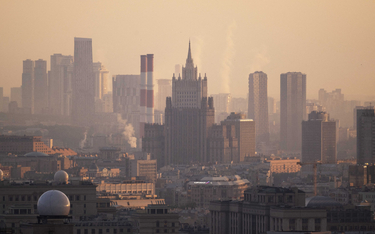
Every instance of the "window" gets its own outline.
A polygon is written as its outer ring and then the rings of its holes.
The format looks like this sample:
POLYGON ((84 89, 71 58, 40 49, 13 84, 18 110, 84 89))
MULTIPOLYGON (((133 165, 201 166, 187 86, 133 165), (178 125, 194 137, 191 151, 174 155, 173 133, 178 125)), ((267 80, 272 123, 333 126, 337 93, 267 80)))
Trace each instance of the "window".
POLYGON ((95 234, 95 229, 92 229, 91 232, 91 234, 95 234))
POLYGON ((84 229, 84 234, 88 234, 88 229, 84 229))
POLYGON ((84 200, 86 200, 86 195, 84 195, 84 200))
POLYGON ((84 204, 84 208, 86 208, 86 204, 84 204))
POLYGON ((103 234, 103 230, 101 229, 99 229, 99 234, 103 234))
POLYGON ((79 201, 80 199, 80 195, 76 195, 76 200, 79 201))
POLYGON ((158 221, 156 221, 156 227, 160 227, 160 222, 158 221))
POLYGON ((75 234, 81 234, 81 230, 79 229, 77 229, 77 233, 75 234))
POLYGON ((156 233, 160 233, 160 230, 158 229, 156 229, 156 233))
POLYGON ((169 231, 166 229, 164 229, 164 233, 167 233, 169 231))

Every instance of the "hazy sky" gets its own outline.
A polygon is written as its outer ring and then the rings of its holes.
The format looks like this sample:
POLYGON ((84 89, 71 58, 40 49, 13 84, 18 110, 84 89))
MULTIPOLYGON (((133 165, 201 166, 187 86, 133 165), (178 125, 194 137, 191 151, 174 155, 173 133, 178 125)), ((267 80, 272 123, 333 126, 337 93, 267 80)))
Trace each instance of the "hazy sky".
POLYGON ((307 98, 316 98, 320 87, 330 91, 339 87, 346 95, 375 95, 375 0, 344 1, 304 0, 244 1, 173 0, 169 1, 123 0, 96 1, 92 0, 34 0, 30 1, 12 0, 0 0, 0 86, 4 86, 4 94, 8 96, 10 87, 21 86, 22 61, 26 59, 46 59, 50 69, 50 55, 57 53, 73 56, 74 37, 88 37, 93 39, 94 62, 100 61, 107 67, 111 74, 139 74, 140 66, 140 54, 155 54, 155 79, 171 79, 175 64, 184 64, 186 59, 189 37, 192 44, 192 55, 200 73, 207 73, 209 93, 231 92, 233 96, 245 96, 248 91, 248 74, 257 70, 261 70, 268 74, 268 95, 279 98, 280 74, 290 71, 300 71, 307 74, 307 98))

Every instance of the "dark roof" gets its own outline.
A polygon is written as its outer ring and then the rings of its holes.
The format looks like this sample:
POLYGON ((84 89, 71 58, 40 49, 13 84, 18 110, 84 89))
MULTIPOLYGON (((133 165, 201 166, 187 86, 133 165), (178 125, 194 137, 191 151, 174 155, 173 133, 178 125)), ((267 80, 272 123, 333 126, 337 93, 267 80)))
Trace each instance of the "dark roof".
POLYGON ((314 196, 316 197, 312 197, 306 198, 305 202, 305 206, 308 207, 327 208, 339 207, 343 207, 344 206, 340 203, 329 197, 321 196, 314 196))
MULTIPOLYGON (((291 188, 276 187, 266 186, 258 186, 257 189, 258 189, 258 193, 294 193, 295 191, 291 188)), ((298 193, 305 193, 305 192, 299 189, 298 188, 298 193)), ((251 191, 251 189, 249 189, 245 191, 251 191)))

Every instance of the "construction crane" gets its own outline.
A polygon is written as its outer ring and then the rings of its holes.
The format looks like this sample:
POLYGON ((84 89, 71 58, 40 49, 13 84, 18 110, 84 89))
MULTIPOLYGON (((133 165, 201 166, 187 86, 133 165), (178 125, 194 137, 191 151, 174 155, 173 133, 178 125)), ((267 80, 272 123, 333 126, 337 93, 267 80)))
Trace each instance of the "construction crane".
POLYGON ((322 164, 321 161, 317 161, 315 162, 307 163, 297 162, 297 164, 302 166, 305 165, 313 165, 314 175, 314 196, 317 196, 317 164, 322 164))

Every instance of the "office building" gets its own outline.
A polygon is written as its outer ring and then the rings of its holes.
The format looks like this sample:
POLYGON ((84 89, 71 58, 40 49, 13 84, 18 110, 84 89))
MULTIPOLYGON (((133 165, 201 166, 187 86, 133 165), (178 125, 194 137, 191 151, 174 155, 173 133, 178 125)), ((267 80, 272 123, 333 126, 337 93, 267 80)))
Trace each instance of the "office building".
POLYGON ((35 61, 34 76, 34 113, 37 114, 42 114, 44 110, 45 112, 48 105, 48 90, 47 69, 47 61, 40 59, 35 61))
POLYGON ((357 164, 363 165, 367 163, 371 164, 375 164, 375 111, 373 107, 369 107, 366 109, 358 109, 357 112, 357 164))
POLYGON ((244 191, 250 186, 250 182, 246 179, 241 179, 241 177, 237 175, 232 176, 214 177, 204 177, 199 181, 192 181, 187 184, 187 194, 189 199, 190 197, 190 202, 194 202, 198 207, 207 208, 209 207, 211 201, 217 200, 238 199, 238 200, 243 199, 244 191))
POLYGON ((140 136, 140 128, 139 130, 140 116, 139 110, 140 102, 140 91, 139 87, 140 83, 140 75, 114 75, 112 78, 113 92, 112 90, 113 104, 113 112, 121 114, 122 118, 127 120, 134 127, 135 135, 138 139, 140 136))
POLYGON ((95 86, 95 99, 102 99, 104 95, 108 93, 108 86, 109 72, 102 63, 98 62, 94 63, 93 62, 93 67, 95 86))
POLYGON ((178 163, 203 162, 207 162, 207 139, 209 130, 214 123, 214 105, 212 97, 207 99, 207 77, 202 78, 198 73, 197 69, 194 65, 189 42, 189 49, 185 67, 182 68, 182 77, 177 78, 173 75, 172 82, 172 98, 168 97, 166 101, 165 118, 165 164, 178 163))
POLYGON ((171 213, 169 207, 164 204, 152 204, 147 206, 145 210, 139 210, 131 217, 135 222, 135 227, 133 233, 141 234, 164 233, 179 233, 180 226, 179 219, 179 215, 175 213, 171 213))
POLYGON ((142 139, 142 151, 146 152, 151 154, 151 158, 157 160, 157 168, 160 168, 167 165, 164 163, 165 157, 165 144, 164 125, 156 124, 146 124, 145 127, 144 132, 144 136, 142 139))
POLYGON ((249 75, 249 85, 248 108, 248 118, 254 120, 256 125, 256 138, 258 143, 264 142, 267 143, 269 142, 269 132, 268 111, 268 107, 267 84, 267 75, 263 72, 256 72, 249 75))
POLYGON ((282 149, 290 152, 300 152, 302 143, 301 141, 302 127, 302 121, 306 119, 306 75, 300 72, 289 72, 280 75, 280 141, 280 145, 282 149))
POLYGON ((60 54, 52 54, 50 60, 51 58, 51 69, 48 74, 49 90, 49 110, 51 114, 56 115, 61 115, 70 116, 72 109, 72 86, 74 65, 73 62, 73 56, 67 56, 60 54))
POLYGON ((92 42, 92 38, 74 38, 74 66, 72 84, 72 119, 73 123, 82 126, 86 126, 90 125, 93 121, 94 114, 95 110, 95 86, 93 70, 92 42))
POLYGON ((17 102, 18 106, 18 107, 22 107, 22 87, 11 87, 11 89, 10 102, 14 102, 13 101, 17 102))
POLYGON ((312 111, 308 116, 308 120, 302 122, 302 163, 311 163, 319 161, 323 163, 335 164, 337 161, 336 125, 336 121, 330 120, 328 114, 324 112, 320 112, 312 111))
POLYGON ((22 104, 23 108, 26 108, 32 115, 34 112, 34 70, 35 64, 33 60, 28 59, 23 61, 22 85, 22 104))
POLYGON ((255 136, 255 123, 253 120, 247 119, 245 114, 232 113, 219 125, 214 124, 209 131, 208 140, 208 152, 207 161, 214 163, 230 163, 232 162, 237 163, 245 161, 245 157, 250 157, 255 156, 255 145, 256 141, 255 136))
POLYGON ((172 81, 168 79, 158 79, 157 81, 158 85, 157 104, 157 108, 155 108, 164 113, 166 105, 166 97, 171 97, 172 95, 172 81))
POLYGON ((305 193, 297 188, 288 188, 261 186, 258 186, 244 191, 244 200, 231 200, 211 201, 209 209, 211 214, 210 233, 221 234, 225 234, 246 233, 250 234, 265 233, 271 231, 326 231, 327 217, 326 210, 322 209, 310 208, 305 208, 305 193))

